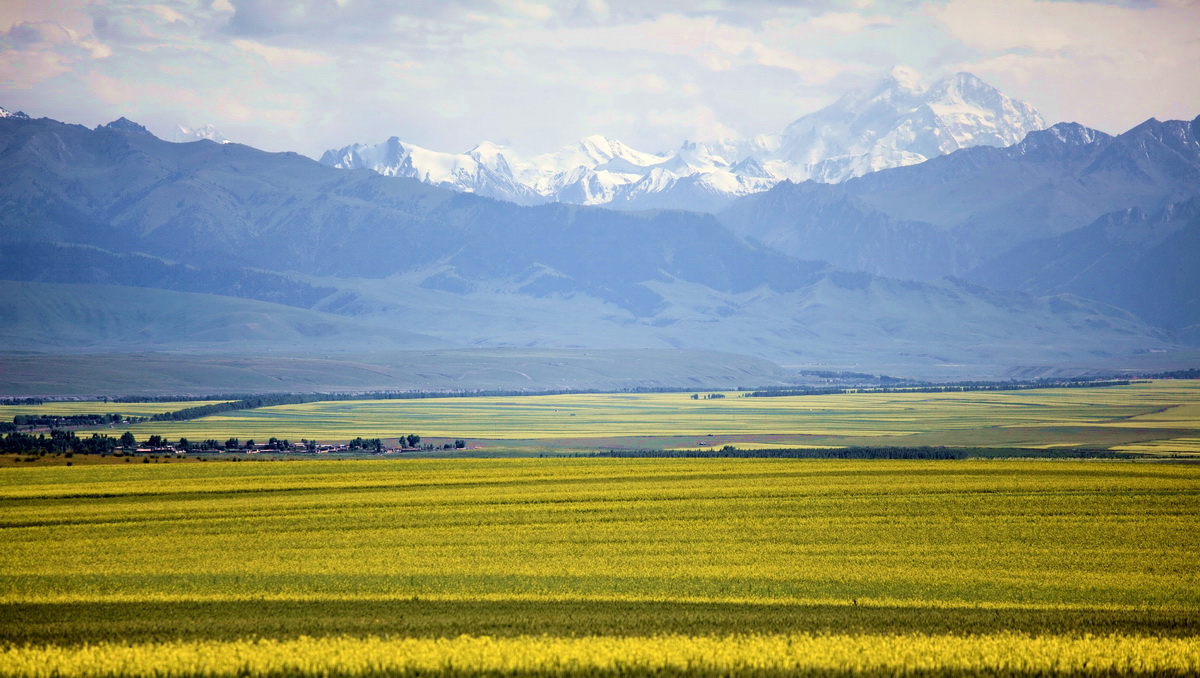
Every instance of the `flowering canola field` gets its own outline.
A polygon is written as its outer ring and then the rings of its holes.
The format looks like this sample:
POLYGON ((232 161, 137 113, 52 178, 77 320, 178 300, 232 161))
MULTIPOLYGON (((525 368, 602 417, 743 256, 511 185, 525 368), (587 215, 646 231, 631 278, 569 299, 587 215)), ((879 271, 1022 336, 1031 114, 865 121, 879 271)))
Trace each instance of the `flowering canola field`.
POLYGON ((0 473, 0 676, 415 675, 678 675, 887 674, 900 673, 1028 675, 1036 673, 1195 675, 1200 666, 1200 466, 1099 462, 940 461, 924 462, 711 459, 461 459, 17 468, 0 473))

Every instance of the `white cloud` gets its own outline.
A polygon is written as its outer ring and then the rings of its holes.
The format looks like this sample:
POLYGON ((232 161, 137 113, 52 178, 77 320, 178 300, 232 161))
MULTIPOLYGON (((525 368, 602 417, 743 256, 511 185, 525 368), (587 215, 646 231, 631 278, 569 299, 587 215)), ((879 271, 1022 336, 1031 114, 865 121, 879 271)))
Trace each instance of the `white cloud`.
POLYGON ((1091 3, 1059 3, 1012 0, 1003 3, 952 0, 943 6, 928 6, 927 13, 957 39, 978 52, 978 56, 960 61, 955 67, 974 72, 1017 95, 1033 101, 1050 120, 1073 120, 1119 133, 1149 117, 1191 117, 1200 112, 1200 88, 1194 87, 1196 69, 1200 64, 1200 41, 1196 37, 1200 21, 1200 3, 1163 4, 1150 7, 1129 7, 1091 3))
POLYGON ((332 57, 323 53, 305 50, 270 46, 255 41, 240 39, 234 39, 231 44, 244 52, 252 53, 260 57, 273 67, 293 68, 326 64, 333 61, 332 57))
POLYGON ((61 75, 73 72, 81 63, 110 56, 112 52, 108 46, 94 39, 56 21, 38 21, 13 23, 0 37, 0 44, 5 48, 0 53, 0 81, 13 88, 30 89, 61 75))
POLYGON ((813 30, 822 31, 832 31, 842 33, 859 33, 865 30, 893 25, 895 21, 892 17, 845 12, 831 12, 816 17, 806 22, 806 27, 813 30))
POLYGON ((171 23, 188 21, 185 16, 174 9, 165 5, 157 4, 152 5, 148 5, 147 9, 164 21, 171 23))
POLYGON ((689 140, 710 140, 739 137, 739 131, 722 123, 718 120, 714 110, 708 106, 700 105, 684 109, 650 110, 646 117, 647 122, 689 140))
POLYGON ((379 0, 147 0, 143 2, 64 0, 5 0, 0 3, 0 92, 5 106, 95 125, 124 114, 161 131, 176 122, 215 123, 227 136, 272 150, 297 150, 312 155, 353 141, 376 142, 393 134, 429 147, 461 151, 484 139, 508 142, 530 155, 555 149, 588 134, 601 133, 653 151, 671 148, 683 140, 771 132, 896 64, 911 64, 933 78, 952 70, 970 70, 1038 107, 1050 118, 1069 118, 1117 132, 1146 117, 1193 117, 1200 109, 1192 72, 1200 59, 1192 33, 1200 23, 1195 2, 1136 9, 1108 4, 975 0, 869 2, 862 0, 805 3, 672 0, 450 0, 396 3, 379 0))

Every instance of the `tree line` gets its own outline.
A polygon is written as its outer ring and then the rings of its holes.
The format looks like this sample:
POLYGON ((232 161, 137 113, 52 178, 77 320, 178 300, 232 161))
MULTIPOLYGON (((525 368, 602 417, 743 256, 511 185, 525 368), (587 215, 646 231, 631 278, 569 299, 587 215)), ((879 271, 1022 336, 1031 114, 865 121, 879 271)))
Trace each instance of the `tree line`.
MULTIPOLYGON (((151 435, 140 444, 135 435, 128 430, 118 437, 102 434, 80 437, 75 432, 55 429, 46 434, 12 432, 0 437, 0 454, 33 454, 37 455, 58 454, 115 454, 118 450, 131 451, 138 449, 140 445, 156 450, 168 449, 183 452, 229 452, 246 450, 295 451, 298 446, 285 439, 271 437, 261 445, 251 438, 244 441, 232 436, 224 441, 213 439, 194 441, 182 437, 174 443, 160 435, 151 435)), ((347 443, 348 450, 382 453, 384 448, 383 439, 357 437, 347 443)), ((407 449, 415 449, 421 442, 421 436, 416 434, 398 435, 398 444, 407 449)), ((308 452, 315 453, 321 447, 316 440, 302 439, 298 445, 308 452)), ((465 447, 465 441, 456 440, 452 447, 460 449, 465 447)))

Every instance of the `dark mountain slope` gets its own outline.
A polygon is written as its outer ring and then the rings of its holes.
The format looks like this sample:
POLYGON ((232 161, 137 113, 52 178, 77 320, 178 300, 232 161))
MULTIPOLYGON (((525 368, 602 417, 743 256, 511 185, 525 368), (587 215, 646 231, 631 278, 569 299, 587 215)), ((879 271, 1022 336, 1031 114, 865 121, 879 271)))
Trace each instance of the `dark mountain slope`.
POLYGON ((217 267, 201 268, 177 263, 143 254, 119 254, 91 246, 38 242, 0 243, 0 278, 15 281, 118 285, 224 295, 252 299, 302 308, 311 308, 336 291, 333 287, 315 286, 284 274, 243 268, 217 267))
POLYGON ((1134 208, 1108 214, 1086 227, 1052 238, 1035 240, 1016 247, 971 272, 968 279, 991 287, 1029 290, 1038 294, 1072 293, 1136 311, 1142 319, 1155 325, 1178 330, 1200 322, 1200 197, 1151 212, 1134 208))
POLYGON ((1115 138, 1068 122, 1029 135, 1020 143, 1007 148, 974 147, 912 166, 881 171, 835 185, 783 184, 766 193, 742 198, 720 215, 722 222, 741 235, 750 236, 790 254, 827 260, 837 265, 922 279, 963 273, 1026 241, 1055 236, 1085 226, 1106 213, 1132 207, 1152 211, 1200 194, 1200 120, 1189 121, 1149 121, 1115 138), (829 205, 847 205, 845 209, 829 209, 829 205))
POLYGON ((441 265, 442 269, 429 285, 466 290, 483 281, 503 280, 532 286, 530 291, 592 294, 645 315, 658 303, 639 282, 680 278, 732 293, 765 284, 784 292, 810 282, 825 265, 799 262, 767 249, 744 244, 711 217, 681 213, 624 215, 598 209, 560 205, 526 208, 364 171, 338 171, 293 154, 269 154, 240 145, 207 143, 173 144, 111 126, 93 131, 48 120, 4 121, 0 126, 0 213, 5 219, 0 241, 83 242, 119 252, 140 251, 202 266, 246 266, 328 275, 378 277, 441 265))

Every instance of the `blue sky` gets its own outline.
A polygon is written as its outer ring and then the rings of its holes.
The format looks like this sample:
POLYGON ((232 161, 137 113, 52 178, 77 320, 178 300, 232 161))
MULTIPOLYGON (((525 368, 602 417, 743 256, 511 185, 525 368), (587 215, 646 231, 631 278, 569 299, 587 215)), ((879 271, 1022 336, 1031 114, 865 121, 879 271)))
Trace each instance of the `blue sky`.
POLYGON ((212 123, 231 139, 270 150, 291 150, 311 155, 355 142, 377 142, 391 136, 440 150, 464 152, 483 139, 508 144, 527 154, 554 150, 587 134, 601 133, 647 151, 674 149, 681 141, 772 133, 898 64, 914 68, 928 81, 964 69, 1038 108, 1050 122, 1069 120, 1117 133, 1150 117, 1191 119, 1200 113, 1200 2, 1188 0, 1153 2, 1069 2, 961 0, 934 2, 772 2, 765 0, 508 0, 200 0, 196 2, 109 2, 4 0, 0 5, 0 107, 92 126, 125 115, 165 137, 177 123, 195 126, 212 123))

